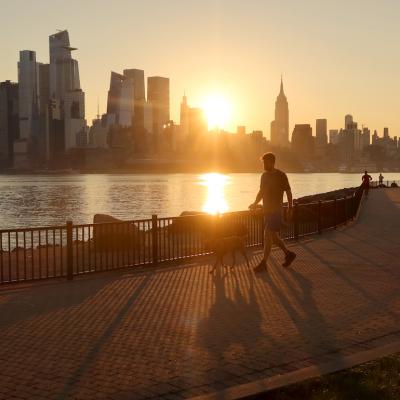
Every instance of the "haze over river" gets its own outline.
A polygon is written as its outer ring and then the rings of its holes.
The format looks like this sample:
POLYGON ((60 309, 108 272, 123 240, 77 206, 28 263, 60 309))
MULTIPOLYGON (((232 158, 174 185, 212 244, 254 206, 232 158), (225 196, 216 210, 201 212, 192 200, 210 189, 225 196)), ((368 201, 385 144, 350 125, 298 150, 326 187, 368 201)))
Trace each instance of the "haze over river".
MULTIPOLYGON (((183 211, 206 211, 212 213, 247 209, 248 205, 253 202, 259 187, 260 173, 235 173, 233 174, 134 174, 115 175, 111 174, 53 175, 0 175, 0 229, 27 227, 59 225, 71 219, 75 224, 91 223, 95 213, 108 214, 121 219, 139 219, 150 218, 153 213, 162 216, 177 216, 183 211)), ((358 186, 361 182, 361 174, 288 174, 294 198, 349 187, 358 186)), ((400 173, 384 173, 385 180, 391 181, 400 179, 400 173)), ((378 180, 378 174, 372 174, 373 179, 378 180)))

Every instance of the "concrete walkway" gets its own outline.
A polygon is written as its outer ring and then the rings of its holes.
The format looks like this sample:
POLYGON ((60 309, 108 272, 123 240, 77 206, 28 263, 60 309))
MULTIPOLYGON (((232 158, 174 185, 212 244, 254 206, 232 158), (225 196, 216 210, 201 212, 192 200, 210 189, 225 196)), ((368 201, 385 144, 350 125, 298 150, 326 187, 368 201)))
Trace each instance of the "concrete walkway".
MULTIPOLYGON (((73 282, 51 283, 0 288, 0 399, 97 399, 186 398, 323 363, 400 340, 400 189, 374 190, 364 204, 358 223, 292 245, 299 256, 291 269, 280 268, 281 256, 276 250, 267 273, 255 274, 242 263, 233 273, 209 275, 210 265, 205 262, 176 267, 132 273, 113 273, 79 279, 73 282)), ((256 250, 250 263, 255 266, 262 254, 256 250)))

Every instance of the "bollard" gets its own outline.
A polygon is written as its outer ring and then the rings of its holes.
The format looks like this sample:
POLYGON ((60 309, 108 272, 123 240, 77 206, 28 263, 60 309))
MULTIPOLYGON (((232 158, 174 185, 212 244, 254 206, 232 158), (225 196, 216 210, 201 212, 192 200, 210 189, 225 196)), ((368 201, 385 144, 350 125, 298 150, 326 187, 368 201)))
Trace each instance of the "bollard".
POLYGON ((73 222, 71 221, 67 221, 66 225, 67 241, 67 280, 73 280, 73 222))
POLYGON ((151 227, 152 235, 152 262, 155 266, 157 264, 159 260, 158 247, 158 219, 157 215, 152 215, 152 229, 151 227))

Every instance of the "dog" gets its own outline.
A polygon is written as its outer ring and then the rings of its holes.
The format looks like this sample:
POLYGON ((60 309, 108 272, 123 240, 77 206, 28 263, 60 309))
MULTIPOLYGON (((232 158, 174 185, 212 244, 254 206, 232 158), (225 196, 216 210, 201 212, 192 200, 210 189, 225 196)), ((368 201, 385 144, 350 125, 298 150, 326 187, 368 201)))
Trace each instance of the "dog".
POLYGON ((224 266, 223 258, 227 254, 232 254, 232 264, 230 268, 232 270, 235 265, 236 261, 236 251, 240 252, 246 261, 248 267, 250 268, 249 260, 246 253, 245 240, 246 236, 229 236, 227 237, 218 237, 211 239, 207 239, 205 242, 205 247, 207 251, 212 251, 216 257, 216 261, 213 267, 209 273, 213 273, 216 269, 219 263, 224 266))

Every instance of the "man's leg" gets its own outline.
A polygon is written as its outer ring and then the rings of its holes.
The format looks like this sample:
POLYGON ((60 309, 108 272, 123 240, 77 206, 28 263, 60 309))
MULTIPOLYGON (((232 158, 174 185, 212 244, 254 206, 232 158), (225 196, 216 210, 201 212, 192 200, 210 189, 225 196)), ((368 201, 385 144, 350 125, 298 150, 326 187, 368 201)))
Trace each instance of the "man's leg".
POLYGON ((257 272, 261 272, 267 268, 267 261, 269 257, 271 251, 273 239, 272 238, 272 233, 267 227, 264 231, 264 256, 260 263, 253 269, 257 272))
POLYGON ((274 243, 286 254, 284 255, 288 255, 290 252, 285 245, 283 241, 280 237, 278 233, 279 232, 273 232, 273 243, 274 243))
POLYGON ((269 256, 270 255, 273 241, 273 232, 267 229, 265 229, 264 234, 264 259, 266 263, 267 263, 269 256))
POLYGON ((285 253, 285 260, 282 265, 282 266, 286 267, 290 266, 296 257, 296 253, 293 252, 288 249, 285 245, 283 241, 280 237, 278 233, 279 232, 274 232, 273 238, 273 242, 285 253))

